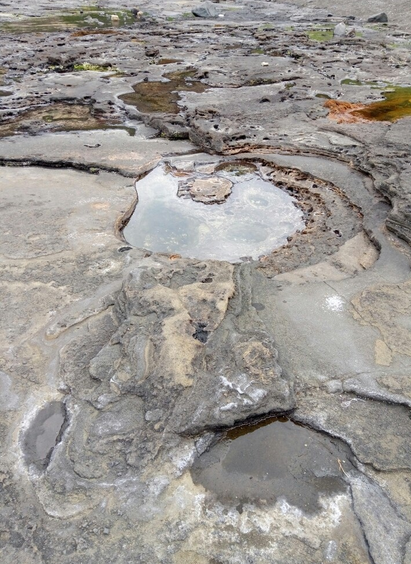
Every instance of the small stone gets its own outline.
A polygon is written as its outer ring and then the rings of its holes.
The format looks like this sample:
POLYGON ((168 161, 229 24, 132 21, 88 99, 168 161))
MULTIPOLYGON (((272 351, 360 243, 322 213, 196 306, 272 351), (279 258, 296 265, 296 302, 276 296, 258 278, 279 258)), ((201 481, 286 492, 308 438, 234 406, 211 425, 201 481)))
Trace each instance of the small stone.
POLYGON ((325 385, 325 387, 330 394, 341 393, 343 390, 342 382, 339 380, 329 380, 325 385))
POLYGON ((111 17, 111 21, 114 22, 119 22, 119 16, 115 14, 112 14, 111 17))
POLYGON ((376 14, 369 17, 367 21, 367 22, 372 23, 386 23, 388 22, 388 18, 386 13, 385 12, 381 12, 381 13, 376 14))
POLYGON ((262 66, 266 67, 270 65, 269 64, 268 62, 262 62, 261 65, 262 66))
POLYGON ((338 24, 337 24, 334 29, 333 34, 334 37, 343 37, 346 35, 347 29, 346 25, 342 22, 338 24))
POLYGON ((145 56, 148 57, 155 57, 159 55, 159 49, 155 47, 147 47, 145 50, 145 56))
POLYGON ((192 9, 192 14, 195 16, 203 18, 212 18, 217 17, 217 12, 215 8, 211 2, 207 1, 200 4, 192 9))

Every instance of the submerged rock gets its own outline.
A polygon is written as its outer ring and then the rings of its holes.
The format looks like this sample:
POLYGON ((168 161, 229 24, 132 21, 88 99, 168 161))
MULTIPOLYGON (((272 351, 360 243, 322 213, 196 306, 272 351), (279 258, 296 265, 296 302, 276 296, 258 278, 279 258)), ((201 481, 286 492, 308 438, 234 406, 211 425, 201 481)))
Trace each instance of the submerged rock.
POLYGON ((231 193, 233 184, 227 179, 216 177, 212 178, 207 178, 203 179, 199 178, 190 181, 179 183, 179 194, 181 190, 188 192, 192 200, 206 204, 223 203, 231 193))

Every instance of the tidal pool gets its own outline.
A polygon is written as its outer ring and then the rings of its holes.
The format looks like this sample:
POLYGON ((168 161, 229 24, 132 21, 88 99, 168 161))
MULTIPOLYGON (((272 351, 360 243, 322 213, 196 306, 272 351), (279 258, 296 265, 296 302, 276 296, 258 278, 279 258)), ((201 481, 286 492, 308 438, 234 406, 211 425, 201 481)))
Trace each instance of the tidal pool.
POLYGON ((134 92, 121 95, 118 97, 127 104, 135 106, 140 112, 147 113, 155 113, 162 112, 176 114, 179 112, 178 100, 180 100, 179 91, 187 91, 201 93, 206 89, 206 85, 194 79, 195 71, 187 69, 185 70, 172 72, 164 75, 165 81, 157 81, 141 82, 133 85, 134 92))
POLYGON ((177 254, 190 258, 224 260, 234 262, 247 258, 255 259, 285 244, 289 235, 304 228, 303 215, 293 198, 270 182, 264 180, 256 173, 238 174, 235 169, 220 170, 208 175, 195 174, 195 179, 225 178, 232 182, 232 192, 224 203, 211 205, 193 200, 189 197, 178 197, 179 181, 181 186, 182 178, 166 172, 165 167, 159 166, 144 178, 136 183, 138 202, 135 210, 123 233, 128 244, 158 252, 177 254))
POLYGON ((219 442, 197 458, 191 471, 194 482, 202 484, 205 488, 215 493, 222 502, 235 503, 274 503, 280 499, 308 513, 313 513, 321 509, 320 497, 334 495, 345 491, 344 473, 352 469, 350 448, 341 441, 294 423, 286 418, 271 418, 256 424, 240 427, 227 432, 219 442))
POLYGON ((48 465, 49 459, 54 448, 63 429, 66 416, 66 412, 64 404, 57 401, 53 401, 48 404, 39 411, 24 436, 23 443, 23 449, 28 465, 33 464, 37 469, 42 470, 48 465))

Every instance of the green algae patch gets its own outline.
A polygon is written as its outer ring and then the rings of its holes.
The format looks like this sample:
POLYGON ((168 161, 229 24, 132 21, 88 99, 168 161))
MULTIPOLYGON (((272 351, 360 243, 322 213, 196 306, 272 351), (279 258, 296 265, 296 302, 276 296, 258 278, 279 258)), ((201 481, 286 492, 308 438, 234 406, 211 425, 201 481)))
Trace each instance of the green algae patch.
POLYGON ((402 118, 411 116, 411 87, 397 87, 392 90, 383 92, 384 100, 372 103, 359 110, 355 110, 352 114, 358 115, 367 120, 372 121, 387 121, 394 122, 402 118))
POLYGON ((308 38, 313 41, 322 42, 324 42, 329 41, 333 39, 333 30, 331 29, 323 29, 321 30, 312 30, 307 32, 308 38))
POLYGON ((251 54, 260 55, 264 54, 265 53, 264 49, 260 48, 256 48, 251 51, 251 54))
POLYGON ((194 70, 185 70, 165 74, 166 81, 141 82, 133 85, 134 92, 125 94, 118 97, 125 103, 134 106, 142 113, 166 113, 177 114, 179 110, 178 104, 180 91, 188 91, 201 93, 206 89, 206 85, 193 79, 195 72, 194 70))
POLYGON ((86 63, 82 63, 74 64, 73 69, 75 71, 85 71, 106 72, 115 72, 118 70, 114 67, 108 66, 110 67, 90 63, 88 62, 84 62, 86 63))
POLYGON ((63 13, 47 16, 23 18, 12 22, 8 22, 1 24, 0 29, 6 32, 15 33, 38 33, 47 32, 47 33, 86 28, 92 29, 116 28, 134 24, 136 20, 135 15, 129 10, 106 10, 93 6, 70 11, 63 13))
POLYGON ((383 88, 389 86, 391 87, 391 85, 385 84, 383 82, 371 81, 362 81, 355 79, 351 79, 347 78, 342 80, 341 81, 341 85, 360 86, 368 86, 374 89, 377 88, 383 88))

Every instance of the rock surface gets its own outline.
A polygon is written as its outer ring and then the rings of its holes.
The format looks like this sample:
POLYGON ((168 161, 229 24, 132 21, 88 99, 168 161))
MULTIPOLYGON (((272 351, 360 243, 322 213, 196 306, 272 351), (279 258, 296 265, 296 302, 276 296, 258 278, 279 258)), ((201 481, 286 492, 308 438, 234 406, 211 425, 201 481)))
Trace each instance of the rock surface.
POLYGON ((213 6, 212 2, 206 1, 193 8, 192 9, 192 14, 197 17, 204 18, 215 18, 217 15, 217 11, 215 7, 213 6))
POLYGON ((388 22, 388 18, 386 13, 385 12, 381 12, 381 13, 376 14, 369 17, 367 21, 371 23, 386 23, 388 22))
POLYGON ((332 119, 324 102, 366 105, 380 99, 387 86, 409 86, 411 21, 407 1, 341 2, 294 0, 294 4, 248 0, 220 3, 217 10, 207 2, 208 17, 192 18, 192 1, 141 2, 137 19, 134 3, 106 1, 103 8, 90 7, 85 0, 58 0, 52 4, 4 1, 0 5, 0 119, 0 222, 0 290, 4 306, 0 322, 0 542, 2 563, 47 564, 163 563, 382 564, 408 564, 411 552, 410 453, 410 253, 411 233, 410 119, 345 123, 332 119), (199 205, 213 202, 223 207, 231 189, 223 170, 242 176, 254 171, 294 197, 306 224, 282 247, 259 258, 233 264, 132 248, 121 234, 138 202, 134 183, 160 164, 181 179, 181 190, 199 205), (244 460, 226 452, 226 436, 261 427, 261 418, 286 415, 299 438, 285 446, 280 434, 266 438, 250 432, 251 446, 244 460), (217 486, 192 474, 204 460, 205 472, 221 464, 219 479, 228 484, 231 497, 220 496, 217 486), (319 466, 305 446, 317 444, 317 438, 333 444, 319 466), (390 23, 381 27, 367 22, 370 13, 385 9, 390 23), (268 495, 264 464, 269 464, 269 484, 286 484, 284 495, 268 495), (126 102, 144 90, 145 107, 126 102), (311 438, 304 442, 297 429, 304 429, 311 438), (278 465, 272 450, 284 452, 278 465), (310 507, 298 502, 305 492, 310 507), (302 486, 308 471, 309 492, 302 486), (333 29, 346 31, 333 39, 333 29))

